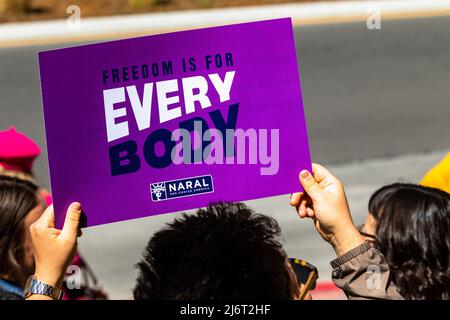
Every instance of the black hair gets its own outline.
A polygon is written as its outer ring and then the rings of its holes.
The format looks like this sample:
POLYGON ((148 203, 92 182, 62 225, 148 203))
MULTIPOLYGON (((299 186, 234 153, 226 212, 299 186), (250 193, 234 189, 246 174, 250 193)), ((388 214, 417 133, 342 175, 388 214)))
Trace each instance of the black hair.
POLYGON ((394 281, 401 295, 407 299, 450 299, 450 195, 438 189, 411 184, 398 183, 381 188, 375 193, 369 204, 369 211, 378 220, 376 233, 377 241, 376 245, 386 258, 394 281))
POLYGON ((184 215, 153 235, 147 246, 142 260, 138 264, 139 273, 133 297, 138 300, 155 299, 210 300, 249 299, 292 299, 297 291, 287 267, 287 257, 278 239, 280 235, 280 227, 274 219, 254 212, 243 203, 218 203, 199 210, 193 215, 184 215))
POLYGON ((37 192, 38 187, 30 181, 23 180, 13 177, 0 175, 0 275, 7 276, 20 285, 24 285, 27 277, 29 276, 25 271, 23 265, 24 251, 23 247, 24 235, 26 231, 23 226, 23 222, 30 211, 36 207, 39 203, 37 192))
POLYGON ((369 201, 368 208, 369 213, 376 219, 374 220, 379 220, 383 203, 384 203, 384 199, 388 197, 393 193, 400 189, 413 187, 416 185, 404 183, 394 183, 392 184, 386 185, 380 188, 372 194, 369 201))

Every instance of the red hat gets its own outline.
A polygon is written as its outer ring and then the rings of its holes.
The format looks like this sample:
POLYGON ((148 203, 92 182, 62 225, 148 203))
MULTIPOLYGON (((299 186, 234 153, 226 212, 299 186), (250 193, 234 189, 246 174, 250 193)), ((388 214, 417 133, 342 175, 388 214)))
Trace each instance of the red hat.
POLYGON ((19 171, 30 172, 34 161, 40 153, 40 148, 34 141, 23 134, 16 131, 14 127, 12 127, 5 131, 0 131, 0 165, 6 169, 10 170, 19 171))

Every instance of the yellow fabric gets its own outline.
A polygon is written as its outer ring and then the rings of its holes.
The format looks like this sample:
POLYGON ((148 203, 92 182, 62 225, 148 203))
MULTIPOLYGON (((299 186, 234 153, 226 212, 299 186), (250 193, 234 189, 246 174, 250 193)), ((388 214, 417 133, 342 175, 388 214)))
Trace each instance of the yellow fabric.
POLYGON ((423 178, 420 184, 425 186, 437 188, 445 191, 450 194, 450 153, 448 153, 438 164, 429 171, 427 173, 423 178))

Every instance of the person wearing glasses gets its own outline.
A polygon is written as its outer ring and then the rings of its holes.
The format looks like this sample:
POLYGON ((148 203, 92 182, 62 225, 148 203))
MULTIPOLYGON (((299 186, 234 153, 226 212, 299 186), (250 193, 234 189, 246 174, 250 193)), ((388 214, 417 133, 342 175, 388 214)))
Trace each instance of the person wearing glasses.
POLYGON ((369 213, 365 224, 360 227, 361 234, 377 248, 382 252, 388 263, 392 278, 402 296, 407 299, 450 299, 450 269, 448 257, 450 256, 450 195, 442 190, 415 184, 405 183, 393 183, 377 190, 371 197, 369 203, 369 213))
MULTIPOLYGON (((138 266, 139 274, 134 292, 135 299, 255 299, 259 298, 274 299, 297 299, 306 297, 306 293, 312 286, 315 276, 314 269, 300 268, 302 272, 298 273, 299 266, 306 265, 299 260, 289 260, 278 241, 279 228, 275 220, 255 213, 242 204, 218 204, 198 211, 195 215, 186 216, 173 222, 152 237, 138 266), (306 278, 311 280, 301 282, 302 274, 309 274, 306 278)), ((320 235, 333 246, 337 256, 331 263, 333 268, 332 277, 335 284, 342 289, 350 299, 402 299, 410 297, 393 282, 396 270, 390 270, 389 261, 378 248, 368 243, 353 223, 342 183, 321 165, 313 164, 313 174, 305 170, 301 172, 299 178, 305 191, 291 195, 290 204, 295 207, 300 218, 312 218, 320 235)), ((61 279, 76 247, 81 209, 80 203, 74 203, 69 207, 63 229, 58 231, 54 226, 53 208, 49 208, 31 228, 31 235, 35 250, 36 272, 26 293, 27 299, 52 299, 54 290, 58 290, 61 279), (35 287, 47 289, 36 293, 35 287)), ((448 215, 448 199, 443 199, 441 210, 448 215)), ((440 255, 448 258, 448 252, 436 252, 440 255)), ((448 233, 448 223, 443 228, 448 233)))
POLYGON ((448 259, 450 255, 450 195, 442 190, 413 184, 397 183, 382 187, 373 194, 369 202, 369 216, 362 230, 358 230, 352 222, 342 184, 324 168, 319 165, 313 165, 313 176, 307 172, 300 173, 300 180, 306 192, 293 194, 291 198, 291 205, 296 207, 301 218, 312 218, 319 233, 335 248, 338 258, 331 263, 334 269, 332 274, 334 283, 339 287, 352 299, 439 299, 446 300, 450 299, 450 268, 448 259))
MULTIPOLYGON (((221 203, 199 210, 193 215, 185 215, 158 232, 151 238, 138 265, 139 272, 134 291, 134 299, 291 299, 310 298, 307 291, 313 288, 318 275, 315 268, 299 259, 289 259, 278 240, 280 228, 274 219, 255 213, 241 203, 221 203)), ((333 276, 335 282, 350 297, 377 298, 400 298, 394 287, 385 286, 388 290, 375 295, 352 291, 364 276, 364 267, 371 263, 380 263, 384 273, 389 272, 385 260, 380 252, 368 246, 352 221, 342 184, 323 167, 314 164, 314 176, 307 171, 300 172, 300 181, 305 193, 293 193, 290 204, 295 206, 301 218, 309 217, 314 219, 316 227, 323 238, 332 244, 338 257, 332 264, 335 268, 333 276), (349 278, 358 280, 347 285, 349 278), (354 259, 359 260, 355 267, 354 259)), ((81 204, 76 202, 69 206, 62 231, 55 228, 53 206, 49 207, 30 228, 35 254, 36 272, 29 280, 25 289, 25 295, 28 300, 61 299, 61 280, 76 250, 81 214, 81 204)))
MULTIPOLYGON (((139 271, 134 290, 135 300, 164 299, 200 300, 265 299, 271 300, 312 299, 309 290, 314 288, 318 275, 315 267, 303 260, 293 258, 289 259, 279 241, 280 227, 274 219, 255 212, 242 203, 215 203, 190 215, 186 214, 172 222, 151 237, 141 260, 137 266, 139 271)), ((73 203, 68 209, 63 230, 54 229, 53 208, 47 209, 40 220, 30 228, 36 252, 36 273, 31 279, 31 284, 25 289, 28 300, 60 298, 52 292, 60 288, 62 276, 75 249, 81 207, 79 203, 73 203), (45 284, 48 292, 36 291, 38 284, 45 284)))

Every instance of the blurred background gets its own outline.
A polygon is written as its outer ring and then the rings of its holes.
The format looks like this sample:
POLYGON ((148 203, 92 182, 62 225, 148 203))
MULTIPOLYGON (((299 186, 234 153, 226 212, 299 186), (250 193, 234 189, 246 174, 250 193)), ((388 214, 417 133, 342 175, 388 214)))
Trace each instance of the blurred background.
MULTIPOLYGON (((360 225, 365 219, 369 197, 378 188, 387 183, 398 181, 418 182, 424 174, 448 152, 450 144, 450 1, 427 0, 419 1, 348 1, 230 0, 99 0, 95 1, 57 0, 0 0, 0 131, 12 126, 36 140, 43 150, 35 165, 35 173, 43 186, 50 189, 37 60, 37 52, 50 49, 125 37, 206 26, 290 16, 293 20, 300 76, 313 161, 327 166, 344 182, 355 222, 360 225)), ((136 275, 135 265, 151 235, 180 212, 89 228, 80 240, 80 250, 112 299, 129 299, 136 275)), ((282 227, 283 242, 289 255, 307 260, 318 267, 320 274, 318 290, 313 291, 314 298, 345 298, 331 283, 331 268, 328 262, 335 257, 332 249, 321 240, 310 221, 300 221, 288 204, 289 195, 247 202, 257 211, 275 217, 282 227)))
MULTIPOLYGON (((84 17, 105 16, 142 13, 151 12, 165 12, 179 10, 222 8, 262 5, 267 4, 278 4, 308 2, 308 0, 94 0, 96 1, 86 0, 77 1, 69 0, 2 0, 0 7, 1 18, 0 22, 7 22, 56 19, 63 19, 67 17, 66 10, 70 5, 77 5, 82 9, 84 17)), ((309 0, 309 2, 319 1, 317 0, 309 0)))

